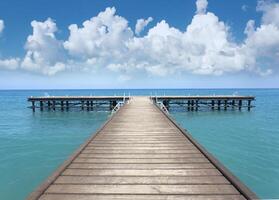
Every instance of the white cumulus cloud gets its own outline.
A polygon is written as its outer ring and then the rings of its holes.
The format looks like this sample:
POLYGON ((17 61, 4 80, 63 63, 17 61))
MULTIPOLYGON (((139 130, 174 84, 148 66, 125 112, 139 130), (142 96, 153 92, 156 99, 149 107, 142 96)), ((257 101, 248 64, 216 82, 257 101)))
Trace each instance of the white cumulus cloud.
POLYGON ((208 1, 206 0, 197 0, 196 3, 197 10, 196 11, 197 14, 202 14, 206 13, 207 8, 208 4, 208 1))
POLYGON ((18 58, 11 58, 9 59, 0 59, 0 69, 3 69, 14 70, 18 68, 20 61, 20 59, 18 58))
POLYGON ((66 67, 63 61, 63 47, 62 42, 56 39, 55 33, 57 30, 56 23, 50 18, 43 22, 36 21, 32 21, 31 24, 33 31, 32 35, 29 35, 25 44, 26 54, 21 64, 21 66, 23 69, 36 72, 40 72, 47 75, 52 75, 60 71, 64 71, 66 67))
POLYGON ((267 75, 279 69, 271 69, 272 66, 277 66, 279 63, 279 56, 278 58, 279 50, 279 3, 275 3, 270 1, 259 1, 257 7, 257 11, 263 12, 262 21, 259 27, 255 27, 255 21, 250 19, 247 23, 245 31, 247 37, 242 47, 246 55, 245 54, 247 61, 247 65, 251 68, 256 72, 262 75, 267 75))
MULTIPOLYGON (((128 80, 136 76, 145 75, 164 76, 170 74, 176 74, 189 73, 205 75, 221 75, 227 73, 251 72, 257 74, 266 75, 279 70, 275 68, 279 63, 279 3, 268 1, 259 1, 256 10, 262 13, 260 25, 256 28, 255 21, 249 20, 244 31, 247 37, 241 42, 234 42, 231 31, 231 27, 221 20, 214 13, 207 11, 208 4, 207 0, 196 0, 196 12, 189 24, 182 29, 175 28, 165 20, 161 20, 148 30, 146 34, 142 35, 142 30, 154 19, 150 17, 146 19, 138 19, 134 32, 130 26, 128 20, 116 14, 116 9, 112 7, 106 9, 90 19, 84 21, 82 25, 74 24, 69 25, 69 37, 64 41, 58 40, 56 36, 57 28, 56 24, 51 18, 43 22, 34 21, 30 24, 33 28, 33 33, 28 36, 25 47, 26 53, 21 63, 21 68, 50 75, 66 70, 89 71, 96 71, 100 70, 119 74, 119 80, 128 80)), ((8 59, 2 65, 8 66, 8 59)), ((20 60, 14 60, 14 66, 20 60)))
POLYGON ((153 19, 154 18, 150 17, 149 18, 145 20, 146 19, 138 19, 135 27, 135 32, 138 36, 140 34, 149 23, 153 21, 153 19))
POLYGON ((83 26, 79 27, 75 24, 69 25, 70 35, 68 40, 64 42, 64 47, 71 55, 77 59, 88 61, 89 60, 93 60, 96 62, 95 65, 104 65, 114 61, 122 58, 127 50, 125 44, 129 39, 133 37, 133 32, 128 26, 128 22, 126 19, 115 14, 116 10, 113 6, 112 8, 108 8, 104 11, 99 13, 98 16, 92 18, 83 22, 83 26))

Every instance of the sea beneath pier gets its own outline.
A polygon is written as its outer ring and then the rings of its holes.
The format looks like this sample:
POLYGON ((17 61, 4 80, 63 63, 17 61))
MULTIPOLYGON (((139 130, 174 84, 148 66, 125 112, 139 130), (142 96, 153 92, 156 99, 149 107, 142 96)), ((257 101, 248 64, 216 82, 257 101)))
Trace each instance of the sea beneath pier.
POLYGON ((253 105, 257 106, 250 111, 226 110, 214 111, 208 110, 196 112, 180 112, 171 111, 171 115, 180 125, 189 130, 192 136, 236 175, 241 180, 262 198, 279 198, 279 179, 279 89, 187 89, 148 89, 124 90, 10 90, 0 91, 0 171, 1 175, 0 184, 0 199, 6 199, 15 200, 24 198, 54 170, 108 118, 111 112, 80 111, 60 112, 47 111, 34 113, 28 108, 29 104, 26 100, 28 96, 69 95, 96 95, 100 96, 119 95, 165 95, 250 95, 257 97, 253 105))

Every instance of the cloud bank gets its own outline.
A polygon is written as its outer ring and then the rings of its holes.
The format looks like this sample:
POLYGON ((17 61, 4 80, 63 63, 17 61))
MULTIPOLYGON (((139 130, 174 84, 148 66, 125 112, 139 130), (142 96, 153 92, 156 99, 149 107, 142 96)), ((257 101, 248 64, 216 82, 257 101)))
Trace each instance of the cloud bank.
MULTIPOLYGON (((18 66, 23 69, 49 75, 68 70, 75 71, 85 71, 108 70, 119 74, 127 80, 138 74, 145 74, 157 76, 164 76, 168 74, 176 74, 187 73, 205 75, 221 75, 227 73, 250 72, 261 75, 267 75, 277 70, 274 66, 279 65, 279 3, 268 1, 259 1, 256 10, 263 13, 261 23, 257 28, 253 20, 249 20, 244 31, 246 37, 242 43, 236 43, 231 36, 230 27, 218 18, 214 13, 207 11, 208 0, 196 0, 196 12, 191 22, 183 31, 173 27, 164 20, 159 22, 149 29, 145 35, 141 34, 148 24, 153 21, 152 17, 145 19, 138 19, 134 31, 129 26, 128 20, 116 14, 116 9, 112 7, 106 9, 90 19, 85 21, 80 25, 72 23, 69 27, 69 37, 64 41, 58 40, 55 34, 58 29, 55 21, 50 18, 43 22, 31 21, 33 33, 27 37, 25 47, 26 53, 24 59, 4 60, 0 61, 0 66, 18 66)), ((0 22, 0 34, 5 26, 1 29, 1 19, 0 22)))

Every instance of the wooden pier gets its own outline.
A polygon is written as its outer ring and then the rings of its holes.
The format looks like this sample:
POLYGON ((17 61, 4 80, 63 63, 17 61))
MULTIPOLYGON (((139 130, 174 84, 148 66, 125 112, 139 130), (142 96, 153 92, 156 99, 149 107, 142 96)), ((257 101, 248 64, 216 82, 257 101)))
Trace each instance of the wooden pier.
POLYGON ((154 200, 169 199, 173 200, 196 199, 202 200, 209 199, 215 200, 232 199, 257 199, 256 195, 253 193, 234 176, 220 163, 167 115, 147 97, 135 97, 127 104, 126 104, 117 112, 57 170, 36 190, 27 199, 32 200, 38 199, 43 200, 106 200, 110 199, 137 200, 154 200))
POLYGON ((32 103, 31 107, 34 113, 37 107, 38 108, 42 111, 45 110, 57 110, 57 109, 62 111, 76 108, 77 109, 85 110, 90 111, 95 110, 100 107, 105 108, 111 110, 118 104, 116 103, 128 101, 131 97, 123 96, 44 96, 40 97, 30 97, 29 96, 28 101, 32 103))
POLYGON ((196 95, 198 96, 151 96, 150 98, 155 102, 162 102, 167 109, 169 110, 169 108, 173 105, 178 105, 183 107, 188 111, 197 111, 200 109, 222 110, 226 110, 231 109, 233 110, 236 109, 241 110, 242 108, 246 108, 249 112, 253 106, 251 102, 255 100, 255 96, 250 96, 228 95, 222 95, 200 96, 196 95))

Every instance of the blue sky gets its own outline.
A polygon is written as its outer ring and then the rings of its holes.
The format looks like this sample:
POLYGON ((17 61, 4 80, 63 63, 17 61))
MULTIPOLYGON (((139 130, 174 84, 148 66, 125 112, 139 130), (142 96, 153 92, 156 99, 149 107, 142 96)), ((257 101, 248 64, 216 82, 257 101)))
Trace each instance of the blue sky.
POLYGON ((0 19, 4 25, 2 31, 0 25, 0 89, 25 88, 146 88, 164 88, 253 87, 279 87, 278 65, 279 55, 279 40, 276 35, 279 34, 279 1, 260 1, 242 0, 230 1, 206 0, 140 1, 121 0, 117 1, 82 0, 78 1, 70 0, 65 1, 37 0, 21 1, 13 0, 5 1, 1 0, 0 5, 0 19), (144 23, 150 16, 152 20, 148 23, 139 25, 140 32, 136 34, 135 27, 140 18, 144 23), (264 37, 275 38, 268 42, 259 41, 264 37), (106 26, 106 31, 101 34, 96 30, 106 26), (72 24, 76 24, 76 29, 71 31, 67 28, 72 24), (95 21, 90 20, 103 12, 103 17, 97 17, 95 21), (89 20, 88 27, 82 25, 85 20, 89 20), (249 26, 249 20, 255 20, 249 26), (196 7, 199 1, 201 8, 196 7), (252 30, 248 34, 247 27, 252 30), (211 50, 216 46, 217 51, 211 50), (207 29, 213 27, 211 31, 207 29))

